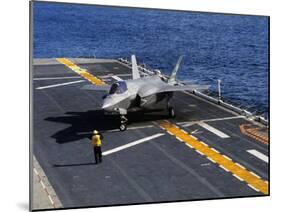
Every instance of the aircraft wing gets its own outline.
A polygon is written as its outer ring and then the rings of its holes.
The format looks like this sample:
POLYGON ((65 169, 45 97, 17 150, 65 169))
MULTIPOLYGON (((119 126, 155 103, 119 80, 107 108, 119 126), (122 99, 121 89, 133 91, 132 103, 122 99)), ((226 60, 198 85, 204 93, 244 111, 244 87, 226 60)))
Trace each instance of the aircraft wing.
POLYGON ((91 84, 89 84, 84 86, 80 89, 86 90, 101 91, 109 91, 110 89, 110 85, 104 85, 98 86, 91 84))
POLYGON ((168 85, 167 83, 167 85, 160 88, 157 93, 167 92, 184 91, 191 91, 195 90, 199 91, 206 90, 211 86, 207 85, 176 85, 178 86, 168 85))
POLYGON ((167 84, 162 86, 161 86, 157 88, 156 89, 153 85, 152 89, 149 85, 142 89, 141 90, 138 94, 139 94, 141 98, 155 94, 160 93, 168 92, 185 91, 191 91, 195 90, 199 91, 206 90, 211 86, 207 85, 171 85, 167 84))

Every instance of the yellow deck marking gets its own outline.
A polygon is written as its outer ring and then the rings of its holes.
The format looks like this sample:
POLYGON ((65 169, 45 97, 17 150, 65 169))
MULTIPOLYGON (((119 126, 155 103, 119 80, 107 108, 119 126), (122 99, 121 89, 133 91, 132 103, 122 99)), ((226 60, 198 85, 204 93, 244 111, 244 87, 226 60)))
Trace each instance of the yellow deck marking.
POLYGON ((92 83, 99 86, 101 85, 105 85, 105 83, 101 80, 91 74, 84 69, 82 69, 71 61, 65 58, 57 58, 57 61, 63 64, 72 70, 86 79, 92 83))
MULTIPOLYGON (((210 160, 215 163, 217 163, 226 170, 232 173, 242 180, 247 182, 247 184, 255 190, 259 191, 267 195, 268 193, 268 185, 267 181, 264 181, 255 175, 248 171, 235 164, 230 158, 226 157, 215 151, 210 148, 194 138, 185 131, 173 124, 168 121, 159 121, 158 123, 161 128, 165 130, 170 134, 177 137, 185 142, 186 145, 197 150, 204 155, 210 160)), ((91 74, 86 70, 81 68, 69 60, 65 58, 57 58, 57 61, 65 65, 75 72, 83 77, 92 83, 96 85, 105 85, 106 83, 91 74)))
POLYGON ((213 150, 209 147, 205 145, 203 145, 200 141, 196 140, 190 136, 187 132, 184 132, 175 126, 175 125, 168 121, 159 121, 158 124, 168 132, 179 138, 185 142, 189 146, 191 146, 198 151, 203 154, 212 161, 213 161, 232 173, 235 176, 246 182, 254 188, 259 191, 267 195, 269 191, 268 190, 268 184, 255 175, 245 169, 242 168, 232 161, 232 160, 222 156, 220 153, 213 150))

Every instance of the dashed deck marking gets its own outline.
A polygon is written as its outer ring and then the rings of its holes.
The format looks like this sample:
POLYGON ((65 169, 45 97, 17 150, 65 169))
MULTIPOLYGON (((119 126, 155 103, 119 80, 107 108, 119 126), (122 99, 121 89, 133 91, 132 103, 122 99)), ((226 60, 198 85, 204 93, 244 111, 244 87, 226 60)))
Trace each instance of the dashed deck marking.
POLYGON ((211 162, 215 163, 217 162, 212 159, 213 158, 208 157, 207 157, 211 162))
POLYGON ((241 181, 245 181, 244 180, 235 174, 232 175, 241 181))
POLYGON ((157 133, 157 134, 144 138, 138 140, 115 148, 104 152, 103 154, 104 156, 107 155, 123 150, 136 145, 142 143, 159 137, 165 135, 164 133, 157 133))
POLYGON ((195 136, 191 135, 190 136, 196 140, 198 140, 195 136))
MULTIPOLYGON (((261 177, 257 175, 253 172, 251 172, 252 174, 259 178, 261 178, 261 177)), ((266 180, 265 183, 268 183, 266 180)))
POLYGON ((185 143, 186 145, 192 149, 193 149, 193 146, 189 145, 191 144, 185 143))
MULTIPOLYGON (((235 164, 243 169, 247 169, 246 168, 238 163, 235 163, 235 164)), ((252 173, 251 171, 250 173, 252 173)))
MULTIPOLYGON (((183 140, 187 146, 193 149, 201 151, 209 160, 215 163, 218 163, 220 167, 234 174, 240 178, 247 182, 248 186, 252 188, 257 191, 267 195, 269 191, 268 190, 268 183, 259 178, 255 175, 248 171, 236 165, 231 159, 226 156, 216 152, 208 147, 204 145, 197 140, 193 138, 185 131, 179 128, 175 125, 167 121, 161 121, 157 122, 160 127, 173 135, 178 137, 183 140)), ((102 85, 107 84, 84 70, 81 72, 80 68, 70 61, 64 58, 58 58, 57 60, 70 68, 74 71, 82 76, 88 80, 92 83, 98 85, 102 85)))
POLYGON ((179 141, 183 142, 183 140, 178 137, 176 137, 179 141))
POLYGON ((248 184, 249 187, 258 192, 260 191, 258 190, 250 184, 248 184))
MULTIPOLYGON (((55 192, 49 182, 43 170, 40 166, 34 155, 33 158, 33 171, 35 175, 36 176, 33 176, 37 178, 37 182, 41 185, 43 190, 47 196, 53 208, 61 208, 62 206, 62 205, 55 192)), ((35 197, 33 193, 33 199, 35 202, 35 197)), ((35 205, 31 206, 34 207, 34 206, 35 205)))
POLYGON ((75 72, 83 77, 92 83, 99 86, 100 85, 104 85, 105 83, 101 80, 91 74, 85 69, 83 69, 78 66, 69 60, 65 58, 57 58, 57 61, 65 65, 75 72))
POLYGON ((222 155, 222 156, 231 161, 232 161, 232 159, 225 155, 222 155))
POLYGON ((188 146, 192 146, 195 150, 199 151, 205 155, 209 160, 219 165, 230 172, 238 178, 244 181, 251 186, 264 194, 268 194, 268 184, 264 181, 257 177, 247 170, 242 168, 232 161, 232 160, 213 150, 209 147, 204 145, 200 142, 191 137, 189 134, 175 127, 175 125, 168 121, 158 121, 159 125, 163 128, 168 132, 169 132, 175 136, 181 138, 188 146))
POLYGON ((265 162, 268 163, 268 156, 265 155, 256 150, 252 149, 253 150, 247 150, 247 152, 251 154, 265 162))
POLYGON ((228 170, 221 165, 218 166, 227 172, 229 172, 229 170, 228 170))
POLYGON ((218 153, 219 153, 219 151, 211 147, 212 150, 218 153))
MULTIPOLYGON (((209 145, 201 141, 199 142, 208 147, 209 145)), ((215 149, 211 148, 212 149, 215 151, 217 151, 215 149)), ((199 139, 194 139, 197 140, 199 139)))
POLYGON ((198 125, 208 130, 218 136, 222 138, 229 138, 229 137, 228 135, 213 127, 205 123, 201 122, 199 122, 198 125))
POLYGON ((39 87, 35 88, 39 90, 43 89, 57 87, 68 85, 73 84, 84 82, 86 81, 84 80, 79 80, 77 81, 76 81, 64 83, 55 84, 46 86, 39 87))
POLYGON ((195 151, 197 152, 201 155, 204 155, 201 151, 197 150, 195 151))

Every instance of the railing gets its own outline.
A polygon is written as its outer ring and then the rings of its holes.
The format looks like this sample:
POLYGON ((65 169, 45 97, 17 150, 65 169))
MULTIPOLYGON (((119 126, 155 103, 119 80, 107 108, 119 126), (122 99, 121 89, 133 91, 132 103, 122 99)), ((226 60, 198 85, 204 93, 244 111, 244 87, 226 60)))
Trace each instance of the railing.
MULTIPOLYGON (((239 114, 243 115, 247 117, 251 117, 254 120, 268 126, 268 122, 269 123, 267 119, 261 116, 255 115, 252 113, 244 109, 242 109, 229 103, 224 102, 224 101, 213 97, 198 91, 194 90, 193 89, 193 94, 211 102, 212 102, 226 108, 239 114)), ((138 66, 139 69, 144 73, 149 75, 154 74, 154 72, 142 66, 138 66)), ((125 59, 121 58, 119 58, 118 61, 129 66, 131 66, 131 62, 125 59)), ((169 77, 167 76, 162 74, 162 78, 163 77, 167 79, 169 77)), ((180 80, 179 83, 180 84, 181 84, 180 80)))

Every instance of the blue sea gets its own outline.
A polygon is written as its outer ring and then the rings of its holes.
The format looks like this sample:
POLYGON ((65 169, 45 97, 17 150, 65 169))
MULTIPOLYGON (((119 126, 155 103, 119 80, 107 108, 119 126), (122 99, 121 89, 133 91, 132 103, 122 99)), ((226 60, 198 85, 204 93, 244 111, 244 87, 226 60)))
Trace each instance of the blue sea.
POLYGON ((269 18, 260 16, 247 16, 192 12, 185 12, 161 10, 137 9, 70 4, 35 2, 33 10, 34 35, 34 58, 75 57, 122 58, 130 58, 130 54, 136 54, 139 63, 144 63, 152 69, 159 69, 166 74, 170 73, 180 55, 185 55, 183 63, 179 71, 178 78, 182 80, 195 80, 199 83, 211 85, 210 90, 210 95, 216 95, 217 89, 217 80, 221 79, 222 95, 223 99, 263 116, 268 116, 268 78, 269 72, 268 68, 269 58, 269 18))

